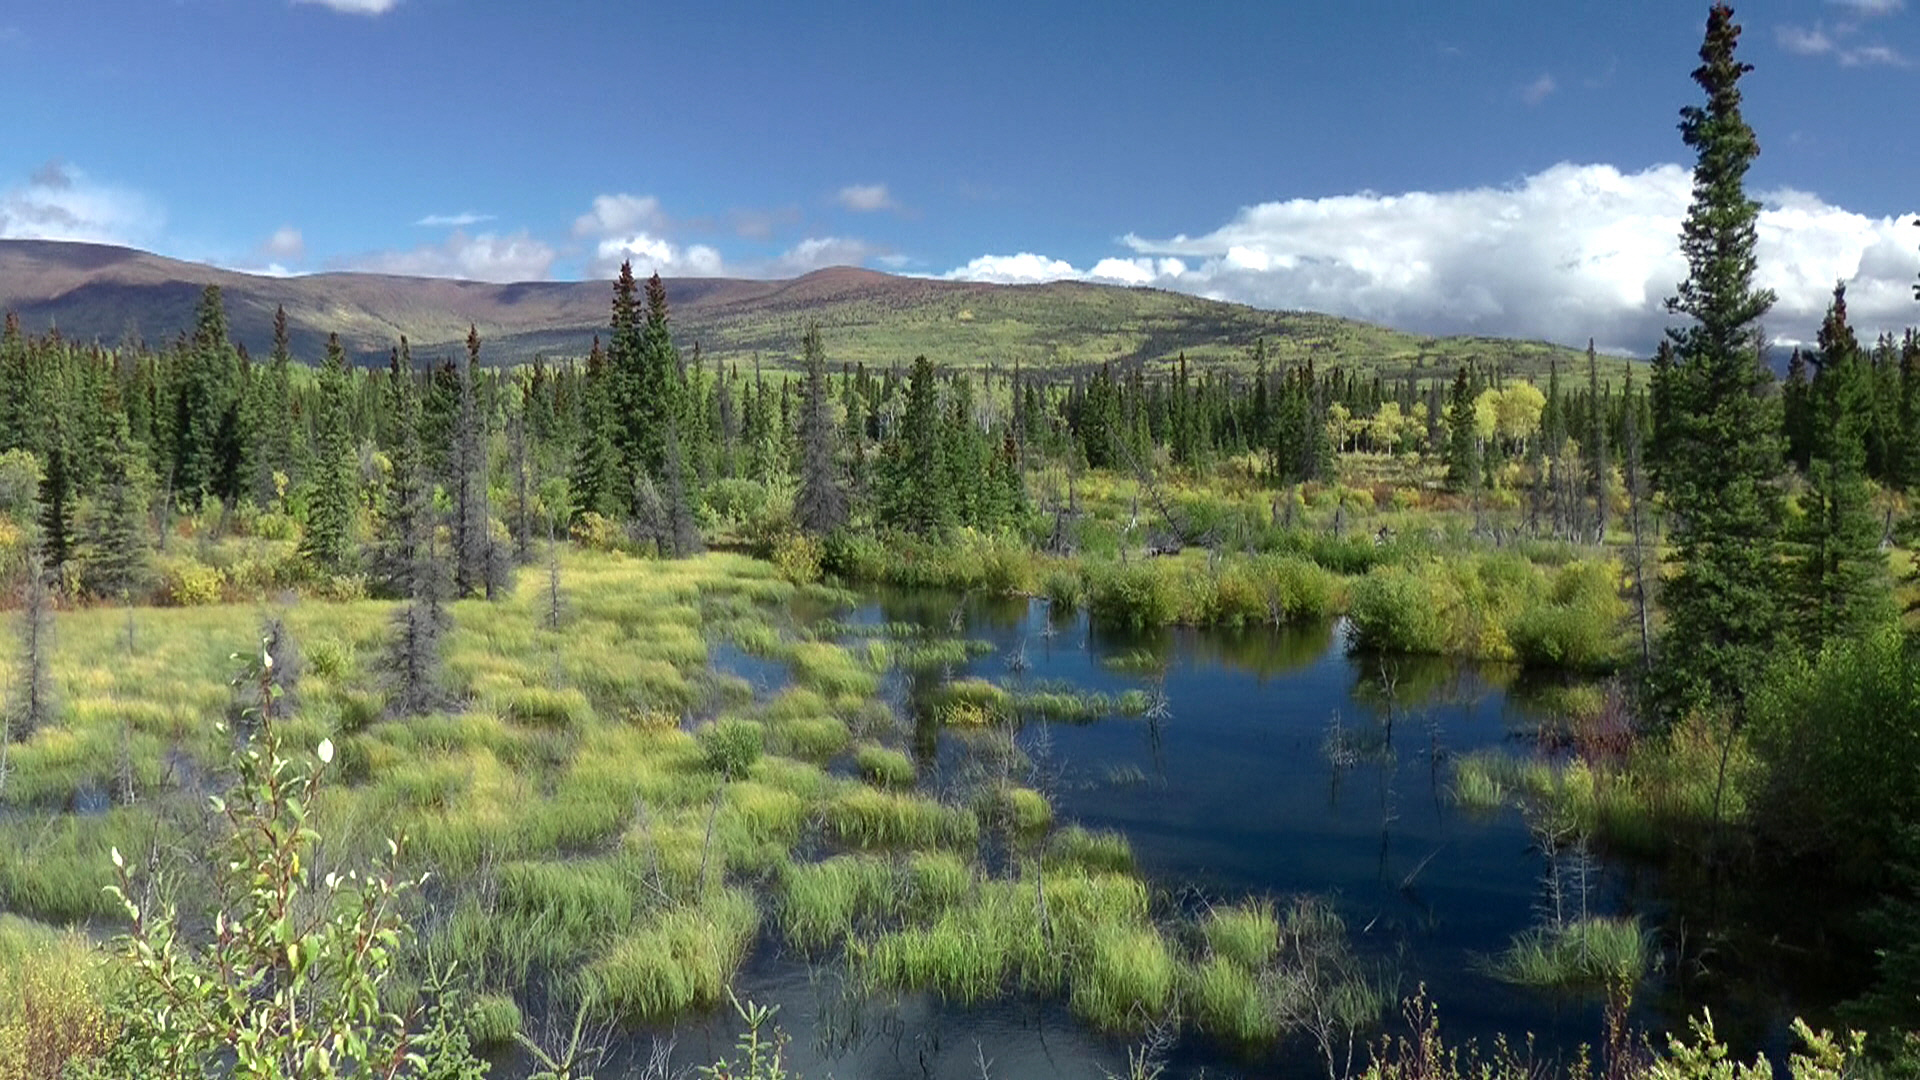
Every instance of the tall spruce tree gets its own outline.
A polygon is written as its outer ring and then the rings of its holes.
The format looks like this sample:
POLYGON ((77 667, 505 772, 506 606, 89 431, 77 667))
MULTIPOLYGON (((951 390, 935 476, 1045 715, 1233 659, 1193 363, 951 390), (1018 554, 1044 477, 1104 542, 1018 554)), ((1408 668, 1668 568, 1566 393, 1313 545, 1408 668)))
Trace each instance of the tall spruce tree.
POLYGON ((796 521, 804 531, 823 536, 844 523, 847 513, 847 499, 836 465, 834 426, 827 388, 826 363, 818 323, 810 320, 802 337, 802 352, 806 375, 805 398, 802 409, 800 434, 802 450, 801 483, 794 509, 796 521))
POLYGON ((1450 491, 1461 492, 1473 486, 1481 476, 1476 432, 1477 424, 1472 377, 1463 364, 1458 370, 1452 384, 1447 413, 1448 438, 1446 484, 1450 491))
POLYGON ((915 358, 908 383, 905 404, 900 421, 886 448, 882 510, 888 523, 922 535, 937 533, 954 523, 953 499, 944 484, 948 471, 945 459, 944 425, 940 412, 936 374, 930 361, 923 355, 915 358))
POLYGON ((580 425, 568 478, 572 520, 577 520, 584 514, 593 513, 610 518, 620 517, 630 509, 632 478, 625 473, 619 448, 618 387, 614 374, 596 335, 587 361, 582 390, 580 425))
POLYGON ((1873 486, 1867 475, 1866 431, 1872 394, 1871 375, 1847 320, 1844 285, 1837 288, 1819 334, 1818 372, 1810 384, 1808 489, 1794 539, 1798 540, 1797 571, 1789 594, 1794 624, 1804 645, 1815 650, 1830 639, 1857 634, 1891 615, 1887 560, 1879 549, 1880 531, 1873 509, 1873 486))
POLYGON ((336 333, 329 336, 326 361, 319 375, 314 452, 307 503, 307 518, 300 551, 314 566, 328 573, 346 573, 351 567, 353 521, 355 513, 355 455, 350 427, 351 375, 336 333))
POLYGON ((1740 31, 1727 4, 1715 4, 1709 15, 1695 80, 1707 95, 1704 105, 1683 108, 1680 128, 1685 144, 1696 152, 1692 200, 1680 237, 1690 273, 1667 308, 1692 323, 1667 331, 1675 354, 1670 372, 1657 372, 1658 455, 1651 464, 1671 510, 1673 572, 1665 590, 1668 621, 1660 667, 1662 695, 1672 711, 1722 702, 1743 716, 1745 698, 1781 638, 1784 625, 1777 589, 1782 498, 1776 482, 1781 462, 1778 414, 1768 392, 1771 376, 1758 354, 1756 324, 1773 303, 1774 294, 1753 285, 1758 203, 1747 197, 1743 180, 1760 147, 1741 114, 1739 80, 1751 67, 1734 59, 1740 31))
POLYGON ((1587 479, 1588 493, 1593 502, 1593 543, 1604 543, 1609 520, 1610 477, 1611 473, 1607 442, 1607 411, 1604 400, 1594 342, 1590 339, 1587 351, 1588 375, 1587 429, 1584 447, 1588 474, 1587 479))
POLYGON ((142 452, 129 440, 124 416, 117 416, 112 446, 104 461, 98 494, 86 522, 82 582, 94 596, 112 599, 137 597, 148 584, 147 486, 142 452))
POLYGON ((48 572, 56 582, 61 580, 74 545, 74 514, 76 497, 71 466, 72 457, 62 426, 56 417, 47 454, 46 466, 39 488, 39 548, 48 572))
POLYGON ((458 372, 456 413, 449 455, 451 474, 449 481, 453 518, 454 596, 463 597, 482 591, 491 599, 498 583, 497 558, 491 532, 488 500, 487 435, 476 383, 481 344, 476 328, 470 325, 464 360, 458 372))

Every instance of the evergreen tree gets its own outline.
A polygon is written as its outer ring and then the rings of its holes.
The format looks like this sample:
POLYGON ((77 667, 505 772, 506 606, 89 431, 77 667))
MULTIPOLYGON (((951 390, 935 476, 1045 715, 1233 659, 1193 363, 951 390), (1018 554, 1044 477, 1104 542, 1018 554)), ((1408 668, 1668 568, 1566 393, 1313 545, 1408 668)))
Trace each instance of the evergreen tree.
POLYGON ((196 315, 196 327, 190 344, 182 356, 173 399, 172 445, 172 491, 182 505, 195 509, 214 487, 220 467, 221 429, 232 401, 235 361, 219 286, 209 285, 204 289, 196 315))
POLYGON ((1607 440, 1607 411, 1604 405, 1594 342, 1590 339, 1587 352, 1588 368, 1588 417, 1585 453, 1587 467, 1589 495, 1593 501, 1593 530, 1594 544, 1604 543, 1609 520, 1610 474, 1607 440))
POLYGON ((1797 529, 1800 550, 1796 585, 1789 599, 1802 641, 1811 650, 1838 636, 1854 635, 1890 615, 1886 557, 1879 550, 1880 532, 1872 507, 1873 487, 1867 476, 1865 436, 1871 397, 1871 377, 1847 320, 1843 285, 1838 288, 1819 335, 1818 372, 1810 385, 1810 453, 1805 514, 1797 529))
POLYGON ((48 573, 58 582, 72 552, 74 537, 74 494, 67 441, 56 421, 39 492, 40 513, 39 518, 40 531, 39 546, 48 573))
POLYGON ((934 368, 925 355, 914 360, 907 388, 905 406, 893 438, 888 442, 882 510, 888 523, 922 535, 937 533, 952 524, 954 515, 950 492, 944 487, 948 471, 934 368))
POLYGON ((459 367, 457 407, 449 459, 452 472, 449 484, 453 516, 454 596, 463 597, 482 591, 491 599, 498 584, 497 556, 492 539, 488 501, 486 424, 481 414, 476 378, 481 343, 475 327, 470 326, 464 363, 459 367))
POLYGON ((618 447, 619 433, 614 376, 596 336, 587 363, 581 410, 581 429, 574 451, 569 483, 572 519, 590 512, 611 518, 619 517, 630 508, 631 492, 622 484, 632 482, 625 475, 618 447))
MULTIPOLYGON (((18 646, 15 655, 16 675, 0 713, 0 755, 11 742, 23 742, 54 720, 55 686, 50 672, 54 624, 54 594, 50 583, 51 571, 37 550, 28 555, 18 616, 19 626, 18 646)), ((0 785, 4 785, 6 777, 5 761, 0 761, 0 785)))
POLYGON ((1477 426, 1472 379, 1464 364, 1458 370, 1452 385, 1447 416, 1448 438, 1446 485, 1450 491, 1464 492, 1480 478, 1480 468, 1476 430, 1477 426))
POLYGON ((1755 324, 1773 303, 1773 293, 1753 287, 1758 204, 1745 194, 1744 177, 1759 148, 1740 111, 1739 78, 1751 68, 1733 58, 1740 30, 1726 4, 1712 7, 1694 79, 1706 93, 1706 104, 1683 109, 1681 128, 1685 144, 1697 152, 1692 201, 1681 234, 1690 274, 1667 306, 1693 323, 1667 331, 1675 352, 1672 368, 1655 383, 1660 420, 1655 475, 1671 510, 1674 567, 1665 590, 1668 618, 1661 681, 1668 703, 1677 709, 1724 701, 1743 714, 1745 697, 1782 636, 1783 622, 1777 592, 1781 498, 1774 481, 1780 468, 1779 421, 1767 393, 1771 377, 1757 353, 1755 324))
POLYGON ((805 398, 801 418, 802 467, 800 488, 794 507, 795 519, 802 530, 822 536, 843 524, 847 514, 847 498, 836 469, 833 422, 826 386, 827 378, 823 347, 817 322, 809 321, 802 339, 802 352, 806 373, 805 398))
POLYGON ((1795 348, 1790 357, 1786 379, 1782 385, 1782 403, 1784 446, 1787 459, 1803 472, 1809 467, 1813 434, 1813 414, 1808 360, 1801 349, 1795 348))
POLYGON ((147 586, 149 549, 146 519, 147 498, 144 460, 128 438, 124 417, 119 417, 113 445, 105 461, 98 497, 90 514, 85 532, 86 557, 83 566, 82 582, 93 595, 105 598, 134 598, 147 586))
POLYGON ((356 460, 349 425, 350 373, 336 333, 328 337, 326 361, 319 376, 313 469, 307 503, 307 521, 300 548, 302 555, 323 572, 342 574, 351 566, 353 521, 355 512, 354 469, 356 460))
POLYGON ((392 445, 376 571, 382 591, 391 597, 408 598, 414 594, 413 576, 419 564, 419 546, 422 528, 431 524, 431 492, 420 435, 420 408, 408 343, 403 336, 400 346, 391 352, 386 407, 391 420, 392 445))

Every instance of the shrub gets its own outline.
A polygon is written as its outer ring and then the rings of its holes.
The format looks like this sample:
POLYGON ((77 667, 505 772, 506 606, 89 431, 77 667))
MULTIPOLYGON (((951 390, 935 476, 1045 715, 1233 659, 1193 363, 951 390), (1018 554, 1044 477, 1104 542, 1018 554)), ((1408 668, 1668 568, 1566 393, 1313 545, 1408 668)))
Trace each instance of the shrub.
POLYGON ((728 776, 744 776, 760 755, 763 748, 763 732, 761 726, 749 720, 730 717, 723 717, 699 731, 699 741, 709 768, 728 776))
POLYGON ((1109 563, 1090 569, 1087 575, 1088 608, 1092 619, 1099 624, 1139 629, 1165 626, 1177 621, 1180 614, 1178 598, 1170 576, 1161 567, 1170 565, 1164 560, 1148 560, 1125 564, 1109 563))
POLYGON ((161 600, 167 605, 184 607, 219 603, 223 596, 225 581, 220 570, 200 564, 189 556, 174 555, 155 558, 161 600))
POLYGON ((1349 612, 1355 646, 1366 651, 1440 654, 1447 651, 1446 599, 1429 576, 1404 567, 1375 568, 1350 588, 1349 612))

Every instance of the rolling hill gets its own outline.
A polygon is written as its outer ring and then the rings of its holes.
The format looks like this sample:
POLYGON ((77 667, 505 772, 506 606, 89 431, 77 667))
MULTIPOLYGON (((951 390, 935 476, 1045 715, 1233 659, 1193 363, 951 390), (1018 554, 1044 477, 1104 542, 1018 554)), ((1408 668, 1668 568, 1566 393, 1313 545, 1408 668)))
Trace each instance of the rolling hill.
MULTIPOLYGON (((1572 363, 1582 354, 1548 343, 1474 337, 1431 338, 1323 314, 1265 310, 1160 290, 1073 282, 1001 285, 905 277, 842 266, 780 281, 695 278, 667 280, 676 340, 686 352, 697 342, 705 358, 782 365, 795 349, 804 319, 819 319, 832 361, 888 366, 924 353, 941 364, 1067 368, 1113 361, 1165 364, 1184 351, 1192 362, 1244 364, 1251 345, 1263 336, 1275 361, 1358 367, 1393 375, 1413 368, 1439 376, 1465 361, 1500 365, 1517 374, 1543 374, 1550 360, 1572 363)), ((274 278, 219 269, 118 247, 50 241, 0 240, 0 308, 15 312, 32 333, 57 327, 69 340, 164 343, 191 329, 196 301, 206 283, 221 286, 234 338, 259 357, 268 351, 275 308, 286 307, 296 356, 317 360, 331 331, 363 362, 378 362, 403 333, 420 356, 458 349, 470 322, 480 329, 489 363, 584 355, 595 332, 604 334, 612 286, 604 281, 497 284, 348 272, 274 278)))

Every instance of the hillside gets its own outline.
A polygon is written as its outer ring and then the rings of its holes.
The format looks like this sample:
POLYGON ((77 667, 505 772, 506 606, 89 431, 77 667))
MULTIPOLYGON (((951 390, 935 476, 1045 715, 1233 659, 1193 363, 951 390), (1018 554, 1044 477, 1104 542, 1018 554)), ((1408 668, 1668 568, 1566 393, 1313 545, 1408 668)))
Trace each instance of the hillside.
MULTIPOLYGON (((1277 363, 1313 359, 1321 366, 1357 366, 1392 375, 1414 367, 1443 373, 1466 361, 1500 365, 1519 374, 1544 373, 1550 358, 1572 363, 1581 354, 1545 343, 1486 338, 1431 338, 1322 314, 1270 311, 1159 290, 1070 282, 1011 286, 905 277, 852 268, 832 268, 789 280, 669 279, 675 336, 685 351, 697 342, 707 359, 780 364, 794 349, 805 318, 819 319, 832 361, 892 365, 923 353, 941 364, 1056 368, 1139 360, 1165 364, 1184 350, 1191 361, 1243 364, 1253 342, 1264 336, 1277 363)), ((43 241, 0 240, 0 308, 15 312, 33 333, 54 327, 73 340, 165 342, 191 328, 195 303, 205 283, 221 286, 234 337, 258 357, 268 351, 275 308, 287 308, 296 355, 316 359, 333 331, 361 361, 378 361, 403 333, 421 355, 457 349, 472 322, 486 341, 490 363, 582 355, 607 318, 611 284, 603 281, 497 284, 344 272, 278 278, 238 273, 111 246, 43 241)))

